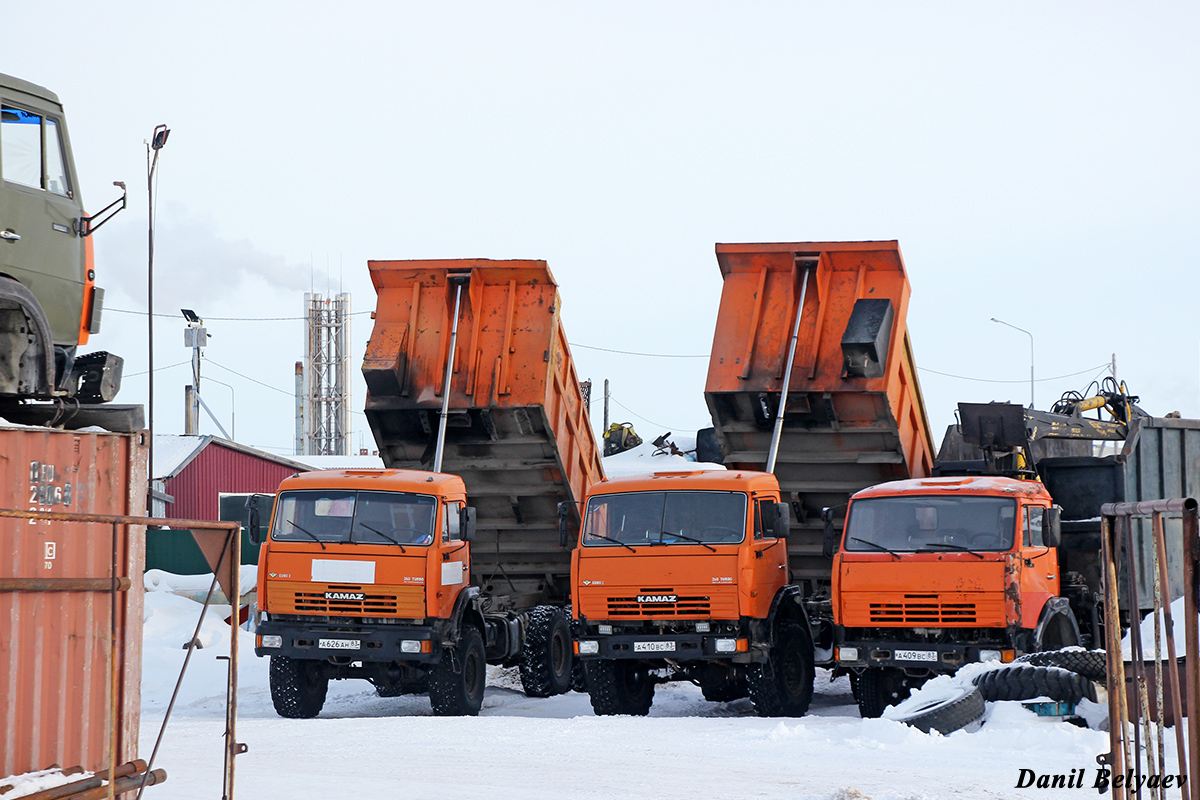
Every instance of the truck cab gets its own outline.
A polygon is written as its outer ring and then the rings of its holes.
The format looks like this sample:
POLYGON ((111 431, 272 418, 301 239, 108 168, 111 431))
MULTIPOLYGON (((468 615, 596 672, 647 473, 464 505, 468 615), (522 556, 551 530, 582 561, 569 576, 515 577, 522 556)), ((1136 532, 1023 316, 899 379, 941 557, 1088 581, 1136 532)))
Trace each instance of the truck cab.
POLYGON ((954 671, 970 661, 1009 661, 1026 652, 1079 644, 1079 626, 1066 598, 1062 597, 1058 552, 1059 518, 1051 497, 1041 482, 994 476, 969 476, 892 481, 856 493, 850 501, 840 551, 834 557, 832 604, 838 668, 850 673, 863 716, 876 716, 933 674, 954 671))
POLYGON ((312 717, 321 711, 329 679, 363 678, 371 682, 383 696, 429 691, 435 708, 451 713, 475 713, 483 695, 485 662, 483 622, 471 601, 479 591, 470 585, 470 546, 474 525, 473 509, 467 508, 464 484, 458 476, 406 470, 326 470, 295 475, 281 483, 259 561, 259 615, 255 653, 271 658, 270 685, 277 712, 286 717, 312 717))
POLYGON ((99 330, 104 291, 95 286, 91 233, 125 206, 124 195, 93 217, 85 214, 62 104, 50 90, 12 76, 0 75, 0 401, 72 396, 85 404, 112 400, 119 388, 123 360, 106 352, 77 357, 77 349, 99 330))
POLYGON ((789 585, 786 540, 790 520, 775 477, 767 473, 744 471, 656 472, 595 483, 587 495, 578 545, 572 553, 573 613, 577 626, 577 652, 583 662, 594 709, 601 714, 647 714, 656 682, 687 680, 699 683, 709 700, 731 700, 750 695, 761 714, 797 716, 804 713, 811 698, 814 669, 812 636, 797 588, 789 585))

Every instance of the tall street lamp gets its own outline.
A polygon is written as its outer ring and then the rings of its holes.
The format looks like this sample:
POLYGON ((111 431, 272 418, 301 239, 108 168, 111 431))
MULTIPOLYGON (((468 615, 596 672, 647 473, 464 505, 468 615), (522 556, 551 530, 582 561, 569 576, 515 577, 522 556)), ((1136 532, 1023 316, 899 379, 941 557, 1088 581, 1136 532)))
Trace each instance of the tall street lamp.
POLYGON ((1030 408, 1035 409, 1034 394, 1034 388, 1035 384, 1034 377, 1034 339, 1033 334, 1024 329, 994 317, 992 317, 992 322, 1001 324, 1019 331, 1026 334, 1030 339, 1030 358, 1031 362, 1030 369, 1030 385, 1031 397, 1030 408))
MULTIPOLYGON (((148 332, 148 401, 149 411, 148 416, 149 430, 148 457, 151 473, 153 473, 154 427, 154 310, 153 302, 154 246, 154 175, 160 151, 166 143, 170 132, 166 125, 158 125, 154 130, 152 140, 147 143, 148 234, 148 273, 147 280, 148 332)), ((148 478, 152 484, 156 476, 151 474, 148 478)), ((148 503, 148 508, 152 510, 152 499, 148 503)))

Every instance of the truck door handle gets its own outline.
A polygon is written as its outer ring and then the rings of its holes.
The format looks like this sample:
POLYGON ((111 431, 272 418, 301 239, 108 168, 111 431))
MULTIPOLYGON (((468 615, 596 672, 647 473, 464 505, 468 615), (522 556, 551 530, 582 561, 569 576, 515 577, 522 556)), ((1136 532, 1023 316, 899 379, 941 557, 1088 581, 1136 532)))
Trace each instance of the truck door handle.
POLYGON ((0 238, 10 241, 17 241, 21 239, 20 235, 10 231, 0 231, 0 238))

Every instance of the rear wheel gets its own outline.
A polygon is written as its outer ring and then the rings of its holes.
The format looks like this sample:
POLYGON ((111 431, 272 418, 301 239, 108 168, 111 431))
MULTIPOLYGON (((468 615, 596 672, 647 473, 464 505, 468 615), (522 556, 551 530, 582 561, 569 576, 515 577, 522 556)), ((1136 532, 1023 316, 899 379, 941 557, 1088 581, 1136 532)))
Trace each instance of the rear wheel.
POLYGON ((587 691, 586 674, 584 666, 584 662, 580 659, 576 658, 573 662, 570 687, 572 691, 583 693, 587 691))
POLYGON ((476 716, 481 709, 486 681, 486 659, 483 639, 478 629, 468 624, 463 627, 456 651, 444 653, 441 661, 430 668, 429 693, 434 714, 438 716, 476 716))
POLYGON ((653 701, 655 682, 644 665, 631 661, 590 661, 586 663, 587 685, 592 707, 597 715, 627 715, 644 716, 648 714, 653 701))
POLYGON ((321 673, 321 662, 294 659, 280 655, 274 655, 270 657, 269 680, 272 699, 275 709, 280 716, 287 718, 313 718, 319 714, 326 698, 329 677, 321 673))
POLYGON ((573 660, 572 643, 569 621, 562 609, 551 606, 539 606, 530 611, 520 663, 520 676, 524 693, 530 697, 547 697, 567 692, 571 689, 573 660))
POLYGON ((923 684, 927 678, 916 678, 906 675, 902 669, 887 667, 889 668, 869 668, 863 671, 858 679, 857 700, 862 718, 879 718, 885 708, 899 703, 907 698, 912 690, 923 684))
POLYGON ((815 677, 814 651, 811 638, 805 626, 796 622, 782 622, 777 626, 776 639, 767 663, 753 666, 748 672, 748 692, 758 714, 767 717, 798 717, 806 713, 811 702, 815 677))
POLYGON ((717 684, 701 684, 702 697, 711 702, 730 702, 749 696, 749 685, 744 681, 732 680, 717 684))

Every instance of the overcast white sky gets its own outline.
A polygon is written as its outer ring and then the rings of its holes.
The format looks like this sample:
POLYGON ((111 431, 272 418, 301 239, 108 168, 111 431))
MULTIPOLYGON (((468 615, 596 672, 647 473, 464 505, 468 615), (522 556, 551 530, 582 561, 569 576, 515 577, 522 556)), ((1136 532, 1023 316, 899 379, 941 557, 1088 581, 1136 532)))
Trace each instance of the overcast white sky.
MULTIPOLYGON (((114 179, 130 185, 130 207, 96 235, 98 283, 108 290, 103 332, 91 344, 125 356, 127 374, 146 370, 145 318, 111 310, 145 311, 146 140, 159 122, 173 130, 159 163, 155 311, 197 310, 212 336, 203 373, 234 388, 205 384, 204 396, 227 428, 235 396, 237 440, 281 453, 292 451, 294 363, 304 354, 301 322, 222 321, 218 317, 297 317, 307 289, 351 291, 356 311, 374 308, 367 259, 476 257, 546 259, 561 287, 564 325, 573 344, 642 352, 708 355, 720 292, 714 242, 899 239, 914 290, 908 322, 936 440, 958 401, 1029 400, 1029 338, 988 320, 997 316, 1034 334, 1038 378, 1036 394, 1043 409, 1067 389, 1083 390, 1115 353, 1118 371, 1149 412, 1200 416, 1200 335, 1196 316, 1200 106, 1200 8, 1190 3, 430 3, 110 3, 16 4, 6 10, 0 70, 49 87, 64 101, 85 202, 95 211, 115 197, 114 179)), ((631 420, 644 436, 710 425, 703 398, 707 359, 625 356, 575 348, 579 377, 612 381, 614 421, 631 420)), ((182 433, 187 366, 156 373, 156 431, 182 433)), ((156 322, 156 365, 186 362, 181 317, 156 322)), ((365 393, 358 371, 371 322, 362 314, 353 320, 354 408, 361 409, 365 393)), ((130 375, 119 400, 144 403, 147 379, 130 375)), ((354 444, 373 445, 364 417, 356 413, 354 444)))

